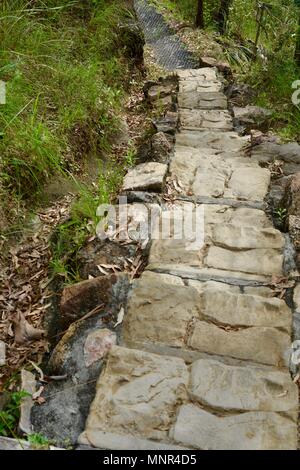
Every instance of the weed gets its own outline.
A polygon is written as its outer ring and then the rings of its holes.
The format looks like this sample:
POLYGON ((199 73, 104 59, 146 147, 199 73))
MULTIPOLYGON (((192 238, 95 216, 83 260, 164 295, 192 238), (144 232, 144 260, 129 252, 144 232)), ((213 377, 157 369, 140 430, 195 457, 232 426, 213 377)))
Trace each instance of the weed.
POLYGON ((24 391, 19 391, 17 392, 13 392, 11 393, 7 404, 1 412, 0 410, 0 436, 15 437, 17 433, 17 426, 19 421, 20 413, 20 406, 22 398, 30 395, 24 391))
POLYGON ((50 444, 49 440, 45 437, 42 435, 38 433, 32 433, 34 434, 30 434, 27 438, 28 442, 30 443, 32 448, 39 450, 44 449, 48 449, 50 444))

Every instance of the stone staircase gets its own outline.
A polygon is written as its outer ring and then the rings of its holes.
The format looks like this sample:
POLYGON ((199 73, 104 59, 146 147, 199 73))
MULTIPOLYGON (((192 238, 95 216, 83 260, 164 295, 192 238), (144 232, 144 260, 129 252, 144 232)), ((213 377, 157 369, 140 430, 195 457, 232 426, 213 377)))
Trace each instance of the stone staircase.
MULTIPOLYGON (((102 449, 149 449, 153 450, 176 449, 278 449, 297 449, 298 390, 289 373, 289 359, 291 343, 292 313, 284 300, 275 296, 270 285, 275 276, 283 276, 285 238, 274 227, 264 211, 271 173, 250 159, 244 149, 248 139, 235 133, 224 93, 222 80, 214 68, 178 71, 179 83, 178 97, 180 124, 176 137, 175 151, 169 167, 169 175, 180 183, 181 191, 176 199, 175 209, 191 206, 194 213, 202 203, 204 211, 204 244, 193 234, 187 234, 186 239, 158 239, 152 241, 147 270, 133 283, 122 328, 121 345, 112 347, 106 365, 99 378, 96 393, 80 443, 102 449)), ((161 217, 174 218, 174 210, 162 212, 161 217)))

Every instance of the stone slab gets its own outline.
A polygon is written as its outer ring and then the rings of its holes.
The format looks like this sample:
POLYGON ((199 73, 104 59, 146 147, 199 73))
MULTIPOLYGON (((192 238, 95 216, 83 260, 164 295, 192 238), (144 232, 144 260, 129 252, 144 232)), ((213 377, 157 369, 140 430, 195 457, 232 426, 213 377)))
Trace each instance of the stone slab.
POLYGON ((185 405, 181 407, 173 432, 171 435, 177 443, 205 450, 297 450, 297 425, 290 420, 276 413, 268 412, 250 412, 232 416, 218 417, 193 405, 185 405))
POLYGON ((211 268, 228 271, 234 271, 265 276, 279 275, 283 275, 283 256, 280 251, 272 249, 250 249, 243 251, 233 251, 216 246, 212 246, 208 249, 208 253, 205 262, 206 267, 211 268))
POLYGON ((160 191, 162 190, 167 170, 167 165, 165 164, 153 162, 150 162, 141 164, 130 170, 127 174, 124 179, 122 190, 124 191, 137 190, 147 190, 160 191))
POLYGON ((190 147, 198 149, 202 149, 206 148, 213 149, 218 151, 227 152, 239 152, 249 144, 249 137, 241 137, 235 132, 218 133, 210 130, 200 130, 194 131, 180 130, 176 135, 176 144, 175 148, 182 146, 190 147))
POLYGON ((94 442, 98 432, 106 432, 145 439, 164 440, 168 438, 168 432, 179 404, 186 400, 187 394, 186 389, 189 376, 187 368, 183 360, 171 357, 164 357, 136 350, 132 350, 116 346, 111 349, 104 372, 100 376, 97 386, 96 396, 91 406, 84 434, 89 442, 94 442))
POLYGON ((102 431, 98 429, 94 431, 84 431, 79 438, 79 443, 84 445, 91 446, 94 448, 106 450, 106 449, 113 450, 119 450, 117 451, 125 450, 138 451, 136 450, 148 451, 155 450, 153 451, 183 450, 187 449, 186 447, 175 445, 171 443, 167 443, 157 442, 146 439, 138 438, 137 436, 125 435, 109 432, 102 431))
POLYGON ((235 197, 241 200, 249 200, 258 201, 262 200, 266 197, 270 183, 271 174, 268 169, 261 168, 239 168, 234 170, 232 174, 229 182, 227 192, 226 190, 223 197, 235 197))
POLYGON ((221 328, 216 325, 202 321, 195 321, 193 329, 188 338, 187 345, 192 349, 209 354, 214 354, 231 357, 263 364, 281 367, 287 366, 290 352, 291 343, 289 335, 271 327, 253 327, 239 330, 221 328))
POLYGON ((197 93, 192 92, 188 93, 178 93, 178 104, 180 108, 197 109, 227 109, 227 100, 226 96, 222 93, 197 93))
POLYGON ((258 367, 250 365, 240 366, 228 365, 213 359, 201 359, 193 363, 191 370, 191 383, 189 391, 193 399, 199 402, 199 404, 212 408, 228 411, 252 411, 297 412, 298 408, 298 389, 296 384, 292 380, 289 372, 263 367, 258 367))
POLYGON ((262 229, 255 227, 248 226, 240 227, 234 224, 217 224, 212 227, 212 243, 223 248, 236 249, 265 249, 269 248, 283 250, 285 242, 285 240, 280 231, 273 228, 262 229))
POLYGON ((180 119, 181 127, 188 130, 203 129, 213 129, 227 131, 231 131, 233 128, 232 119, 228 111, 212 110, 180 110, 180 119))

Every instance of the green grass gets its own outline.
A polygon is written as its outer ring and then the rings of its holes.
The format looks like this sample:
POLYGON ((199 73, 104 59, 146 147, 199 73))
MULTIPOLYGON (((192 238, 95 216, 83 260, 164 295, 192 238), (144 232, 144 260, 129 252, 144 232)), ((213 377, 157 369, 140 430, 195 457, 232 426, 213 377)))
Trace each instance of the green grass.
MULTIPOLYGON (((284 138, 300 140, 300 109, 292 104, 292 83, 299 78, 300 74, 294 60, 294 54, 299 11, 295 5, 294 0, 270 0, 271 8, 264 16, 262 28, 258 43, 259 49, 257 61, 253 62, 252 58, 257 28, 256 18, 257 0, 232 0, 229 19, 226 33, 224 37, 218 36, 218 40, 223 46, 225 55, 231 64, 238 80, 248 83, 257 90, 257 97, 253 103, 262 106, 271 108, 274 112, 271 126, 273 130, 284 138)), ((165 0, 159 1, 153 0, 157 5, 175 19, 192 23, 194 22, 197 0, 165 0)), ((206 34, 213 33, 211 37, 212 41, 216 39, 216 30, 213 19, 214 12, 218 6, 218 0, 210 2, 206 0, 205 5, 205 14, 206 34)), ((199 42, 203 38, 199 32, 199 42)))
POLYGON ((138 44, 125 24, 133 18, 126 1, 84 0, 70 1, 66 0, 9 0, 0 3, 0 78, 7 83, 7 104, 0 106, 0 190, 6 201, 6 208, 12 217, 26 203, 37 199, 48 179, 57 172, 76 171, 91 152, 100 154, 109 150, 111 137, 118 127, 118 114, 128 82, 130 60, 138 44))

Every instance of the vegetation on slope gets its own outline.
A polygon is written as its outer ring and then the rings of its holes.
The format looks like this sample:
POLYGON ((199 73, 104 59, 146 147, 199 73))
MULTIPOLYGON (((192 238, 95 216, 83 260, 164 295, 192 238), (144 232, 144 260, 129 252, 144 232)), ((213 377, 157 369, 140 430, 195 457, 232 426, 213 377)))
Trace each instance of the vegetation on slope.
MULTIPOLYGON (((217 0, 210 1, 204 0, 204 29, 186 33, 187 42, 197 51, 204 55, 216 55, 219 59, 221 47, 223 56, 229 60, 238 79, 251 85, 257 92, 254 104, 269 107, 274 110, 273 121, 274 129, 284 137, 300 140, 300 109, 292 103, 292 83, 299 78, 299 69, 295 55, 295 51, 299 34, 300 1, 297 7, 297 0, 270 0, 264 10, 258 44, 256 59, 254 61, 255 42, 258 26, 259 15, 262 10, 258 7, 263 3, 256 0, 234 0, 224 3, 231 3, 224 33, 220 32, 220 27, 216 21, 221 3, 217 0)), ((160 1, 152 0, 168 17, 184 24, 194 25, 197 11, 198 0, 164 0, 160 1)))
POLYGON ((6 105, 0 105, 0 180, 2 229, 4 216, 9 218, 8 222, 15 221, 25 204, 33 204, 41 193, 44 185, 53 174, 64 173, 76 175, 82 170, 85 160, 91 152, 99 154, 109 151, 111 137, 119 126, 117 117, 130 77, 129 71, 138 43, 130 28, 126 26, 133 20, 129 1, 80 0, 3 0, 0 6, 0 79, 6 82, 7 96, 6 105))

